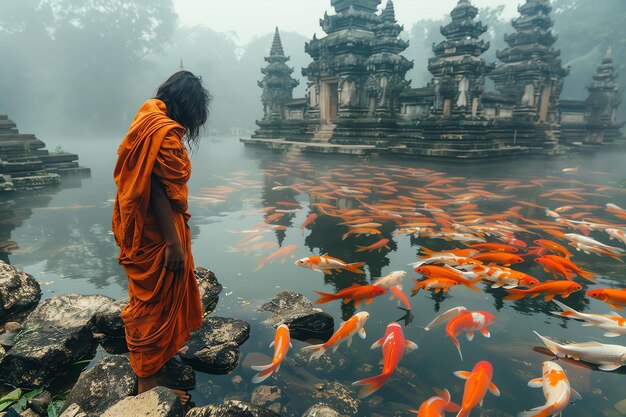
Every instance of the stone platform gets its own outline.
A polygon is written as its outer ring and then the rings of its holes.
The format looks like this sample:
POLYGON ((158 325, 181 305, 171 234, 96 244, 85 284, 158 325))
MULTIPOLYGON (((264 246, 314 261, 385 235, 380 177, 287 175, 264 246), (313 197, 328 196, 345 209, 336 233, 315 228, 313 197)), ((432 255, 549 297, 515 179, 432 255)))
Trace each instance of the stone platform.
POLYGON ((356 156, 367 156, 377 154, 387 153, 389 148, 383 147, 379 147, 371 145, 348 145, 327 143, 290 141, 282 139, 240 138, 240 142, 247 146, 252 146, 263 147, 271 150, 280 151, 286 151, 295 150, 312 153, 337 154, 344 154, 356 156))

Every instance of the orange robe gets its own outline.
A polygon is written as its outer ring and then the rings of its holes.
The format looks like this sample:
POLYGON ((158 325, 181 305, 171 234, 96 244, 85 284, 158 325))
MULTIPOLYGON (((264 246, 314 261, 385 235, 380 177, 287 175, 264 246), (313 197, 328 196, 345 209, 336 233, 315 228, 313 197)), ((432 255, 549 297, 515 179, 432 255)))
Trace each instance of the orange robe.
POLYGON ((185 343, 192 331, 201 326, 203 313, 198 287, 195 277, 187 209, 188 190, 187 185, 191 171, 190 161, 182 141, 184 128, 167 116, 165 104, 158 99, 150 99, 142 105, 132 123, 127 135, 118 149, 118 159, 114 173, 117 190, 114 208, 112 227, 117 244, 120 248, 119 261, 128 276, 130 301, 122 313, 132 369, 140 377, 147 377, 155 374, 185 343), (155 215, 150 206, 151 178, 153 174, 163 183, 174 213, 173 221, 185 254, 185 271, 175 273, 164 268, 166 245, 155 215))

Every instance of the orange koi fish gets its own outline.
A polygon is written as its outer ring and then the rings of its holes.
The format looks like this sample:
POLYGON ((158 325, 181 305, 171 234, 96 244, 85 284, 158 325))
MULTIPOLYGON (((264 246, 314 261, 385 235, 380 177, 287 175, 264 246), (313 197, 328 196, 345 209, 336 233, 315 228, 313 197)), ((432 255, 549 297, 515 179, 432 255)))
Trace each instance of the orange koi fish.
POLYGON ((318 216, 316 213, 311 213, 302 224, 301 227, 302 235, 304 235, 304 231, 306 227, 314 223, 318 216))
POLYGON ((479 253, 479 251, 475 249, 470 248, 466 249, 453 249, 439 252, 433 251, 425 247, 421 247, 421 252, 427 257, 432 257, 440 255, 448 255, 452 254, 458 257, 467 258, 471 258, 479 253))
POLYGON ((613 308, 621 310, 626 306, 626 289, 617 289, 605 288, 603 289, 593 289, 586 292, 587 295, 593 298, 604 302, 613 308))
POLYGON ((445 412, 458 412, 462 408, 457 404, 451 401, 451 395, 447 389, 441 390, 433 388, 437 394, 437 396, 433 396, 421 404, 419 410, 408 410, 411 412, 415 413, 421 417, 445 417, 445 412))
POLYGON ((535 258, 535 262, 543 266, 544 271, 552 274, 555 280, 558 280, 558 276, 561 275, 566 279, 571 281, 575 275, 570 272, 560 263, 545 257, 540 257, 536 259, 535 258))
POLYGON ((438 316, 430 323, 425 328, 427 331, 444 323, 447 322, 446 329, 446 333, 458 350, 461 360, 463 360, 460 344, 457 338, 461 333, 465 333, 468 341, 473 340, 475 332, 479 332, 489 339, 490 333, 487 328, 495 321, 495 316, 489 312, 479 311, 469 311, 464 307, 460 306, 451 309, 438 316))
POLYGON ((358 308, 361 303, 365 300, 365 304, 370 304, 374 298, 387 293, 386 289, 378 286, 354 284, 353 285, 334 294, 314 291, 321 296, 321 297, 316 300, 317 305, 330 302, 334 300, 343 299, 343 303, 346 304, 351 301, 355 302, 354 306, 358 308))
POLYGON ((294 252, 298 249, 298 245, 288 245, 277 250, 265 258, 261 259, 258 266, 254 271, 257 271, 261 269, 267 264, 279 259, 281 260, 281 264, 285 262, 287 257, 293 257, 294 252))
POLYGON ((596 282, 593 277, 598 274, 592 272, 584 270, 579 267, 573 262, 571 260, 567 259, 554 255, 546 255, 542 258, 548 259, 563 266, 567 270, 573 271, 580 276, 585 279, 592 282, 596 282))
POLYGON ((488 253, 480 254, 473 257, 473 259, 486 263, 492 263, 501 264, 505 266, 509 266, 514 263, 519 263, 524 262, 524 259, 517 255, 508 253, 496 252, 490 252, 488 253))
POLYGON ((516 247, 511 245, 502 244, 498 243, 479 243, 473 244, 469 247, 476 249, 489 251, 494 252, 517 253, 520 250, 516 247))
POLYGON ((494 395, 500 397, 500 392, 496 386, 492 381, 493 369, 491 363, 484 361, 479 361, 474 367, 471 372, 463 371, 456 371, 453 375, 466 380, 464 389, 464 393, 461 408, 456 417, 468 417, 472 409, 482 402, 488 390, 494 395))
POLYGON ((360 268, 366 264, 364 262, 346 263, 343 261, 325 254, 320 256, 310 256, 296 261, 294 265, 306 268, 322 272, 328 275, 332 274, 332 270, 338 272, 342 270, 346 270, 353 273, 360 274, 366 274, 360 268))
POLYGON ((491 288, 500 288, 509 289, 521 286, 529 288, 539 284, 539 281, 535 278, 527 274, 507 268, 507 267, 491 265, 492 266, 474 268, 473 272, 478 273, 480 277, 484 280, 492 282, 491 288))
POLYGON ((372 349, 382 346, 383 360, 382 358, 383 368, 381 374, 376 376, 354 382, 352 385, 357 386, 363 386, 358 395, 359 398, 367 397, 382 387, 392 375, 403 357, 405 349, 409 352, 418 348, 417 344, 405 339, 401 326, 397 322, 393 322, 388 325, 384 336, 372 345, 372 349))
POLYGON ((416 294, 423 288, 427 290, 434 290, 434 294, 435 293, 443 292, 444 293, 448 292, 450 287, 461 285, 458 281, 450 279, 444 278, 430 278, 419 281, 412 279, 416 286, 412 290, 412 295, 416 294))
POLYGON ((533 379, 529 381, 528 386, 532 388, 543 388, 543 393, 546 400, 545 405, 538 407, 532 409, 518 414, 518 417, 544 417, 560 415, 570 401, 571 396, 577 399, 583 399, 578 392, 571 388, 569 381, 563 369, 556 363, 552 361, 544 361, 542 368, 542 377, 533 379))
POLYGON ((424 265, 414 269, 416 272, 426 277, 433 279, 443 279, 452 280, 477 292, 479 289, 473 285, 481 280, 477 273, 471 272, 463 272, 448 266, 446 267, 442 267, 431 265, 424 265))
POLYGON ((405 315, 396 321, 404 320, 406 326, 411 323, 414 317, 411 311, 411 305, 409 300, 402 290, 402 286, 391 286, 388 288, 392 295, 389 299, 398 298, 398 303, 402 303, 405 307, 397 307, 405 312, 405 315))
POLYGON ((543 294, 546 301, 550 301, 557 295, 563 298, 567 298, 572 293, 582 290, 582 285, 569 281, 547 281, 528 289, 523 290, 521 289, 512 289, 506 290, 511 294, 504 297, 505 300, 518 300, 526 296, 530 295, 531 299, 543 294))
POLYGON ((357 244, 357 248, 356 252, 360 252, 367 251, 371 252, 377 249, 380 253, 381 252, 383 248, 390 250, 390 247, 386 244, 388 244, 390 240, 388 239, 382 239, 377 242, 371 245, 367 246, 358 246, 357 244))
POLYGON ((255 375, 252 380, 252 383, 260 383, 266 379, 275 372, 279 370, 280 366, 288 351, 292 346, 290 342, 290 335, 288 325, 282 324, 277 329, 275 335, 275 340, 269 345, 274 347, 274 355, 271 364, 259 366, 251 366, 252 370, 261 371, 255 375))
POLYGON ((301 349, 304 352, 312 351, 311 359, 317 359, 326 353, 330 348, 334 353, 344 341, 349 349, 354 335, 357 334, 364 340, 366 336, 364 326, 369 317, 369 312, 362 311, 355 314, 349 319, 341 324, 338 330, 323 344, 308 346, 301 349))
POLYGON ((377 229, 371 228, 354 228, 345 233, 342 237, 342 240, 344 240, 351 235, 378 235, 382 233, 377 229))

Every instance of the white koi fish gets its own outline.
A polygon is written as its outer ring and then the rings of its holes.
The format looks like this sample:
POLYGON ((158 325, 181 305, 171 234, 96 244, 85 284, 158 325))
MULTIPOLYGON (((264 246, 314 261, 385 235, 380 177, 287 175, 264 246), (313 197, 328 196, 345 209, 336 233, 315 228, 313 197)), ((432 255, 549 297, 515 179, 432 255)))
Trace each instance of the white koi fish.
POLYGON ((564 311, 560 312, 553 312, 551 313, 560 316, 585 321, 586 323, 582 326, 595 326, 607 331, 604 335, 606 337, 617 337, 622 335, 626 335, 626 319, 622 317, 616 312, 606 315, 583 313, 579 312, 556 300, 551 300, 555 303, 564 311))

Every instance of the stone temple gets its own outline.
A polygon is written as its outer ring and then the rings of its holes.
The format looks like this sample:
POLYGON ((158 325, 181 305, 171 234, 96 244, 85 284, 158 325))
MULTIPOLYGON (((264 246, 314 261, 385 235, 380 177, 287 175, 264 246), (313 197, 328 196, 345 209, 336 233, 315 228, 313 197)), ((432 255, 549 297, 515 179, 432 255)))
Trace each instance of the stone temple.
POLYGON ((557 37, 552 31, 550 0, 528 0, 518 8, 520 16, 512 21, 513 31, 505 37, 508 48, 497 52, 498 63, 487 63, 481 56, 491 46, 481 38, 488 28, 478 20, 478 9, 467 0, 460 0, 450 15, 450 22, 441 28, 442 41, 433 46, 433 55, 427 65, 433 79, 423 88, 412 88, 405 75, 415 64, 403 55, 409 44, 399 36, 404 28, 397 24, 393 0, 389 0, 381 13, 377 11, 382 0, 330 0, 336 14, 326 15, 319 21, 327 36, 313 39, 304 46, 313 62, 301 72, 307 80, 307 96, 293 99, 293 89, 299 84, 294 78, 277 29, 260 85, 265 116, 257 122, 259 128, 251 138, 240 139, 245 144, 281 150, 296 148, 304 151, 363 155, 379 154, 470 159, 512 156, 528 154, 559 155, 571 149, 594 149, 607 143, 620 143, 624 139, 620 129, 624 126, 616 118, 621 96, 609 49, 587 88, 589 95, 587 101, 559 100, 568 71, 561 63, 557 37), (493 81, 496 91, 485 91, 486 77, 493 81))

